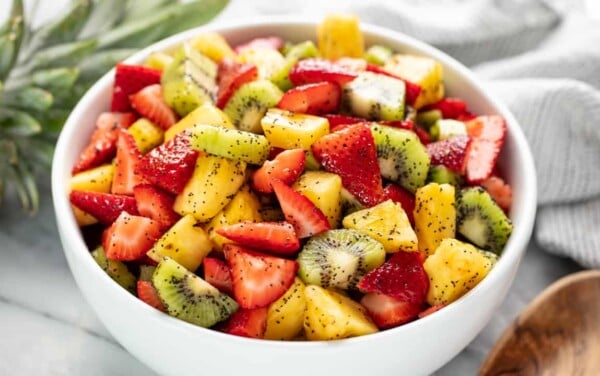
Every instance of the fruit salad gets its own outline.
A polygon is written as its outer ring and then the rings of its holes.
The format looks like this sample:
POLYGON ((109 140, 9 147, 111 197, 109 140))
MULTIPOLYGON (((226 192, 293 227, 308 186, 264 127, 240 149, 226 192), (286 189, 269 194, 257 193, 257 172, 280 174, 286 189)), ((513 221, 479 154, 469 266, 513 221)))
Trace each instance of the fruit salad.
POLYGON ((220 34, 204 32, 169 52, 152 52, 143 65, 116 64, 111 104, 96 120, 95 130, 72 170, 70 201, 94 260, 116 283, 156 310, 196 325, 240 336, 278 340, 331 340, 369 334, 402 325, 447 307, 477 285, 492 269, 511 234, 511 190, 497 165, 507 131, 504 119, 496 115, 472 113, 463 99, 446 96, 441 63, 429 57, 410 55, 383 45, 365 46, 356 16, 330 15, 317 27, 315 41, 288 41, 269 35, 232 46, 220 34))

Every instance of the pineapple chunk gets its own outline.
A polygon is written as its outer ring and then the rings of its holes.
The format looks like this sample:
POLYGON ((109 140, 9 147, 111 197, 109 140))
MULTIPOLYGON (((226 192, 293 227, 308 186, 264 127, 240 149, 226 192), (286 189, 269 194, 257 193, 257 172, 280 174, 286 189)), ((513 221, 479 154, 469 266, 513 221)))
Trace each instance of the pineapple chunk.
POLYGON ((217 33, 211 32, 206 32, 192 39, 189 43, 197 50, 217 63, 226 58, 235 58, 235 53, 223 36, 217 33))
POLYGON ((306 308, 304 319, 304 329, 307 340, 332 340, 345 338, 369 334, 377 332, 377 328, 370 318, 365 308, 351 299, 336 292, 330 291, 318 286, 310 285, 305 288, 306 308))
POLYGON ((241 63, 249 63, 253 64, 257 67, 259 78, 269 80, 280 72, 286 66, 286 60, 280 52, 276 50, 268 48, 247 48, 238 55, 236 59, 241 63))
POLYGON ((145 154, 163 142, 164 134, 163 129, 145 118, 140 118, 128 128, 134 139, 138 148, 142 154, 145 154))
MULTIPOLYGON (((81 172, 71 177, 70 182, 70 190, 92 191, 105 193, 109 193, 111 189, 114 171, 114 166, 111 164, 107 164, 81 172)), ((82 227, 98 223, 96 218, 75 206, 71 205, 77 224, 82 227)))
POLYGON ((268 309, 267 322, 264 338, 276 340, 290 340, 296 338, 303 328, 304 314, 306 309, 305 286, 301 279, 296 277, 293 285, 288 289, 284 295, 270 305, 268 309))
POLYGON ((455 187, 449 184, 444 184, 430 183, 417 189, 415 197, 415 207, 414 211, 415 231, 418 238, 419 249, 429 256, 433 253, 443 240, 447 238, 455 238, 456 226, 455 187))
POLYGON ((314 142, 323 136, 329 133, 329 123, 327 119, 313 115, 299 114, 279 109, 271 108, 267 112, 261 121, 263 131, 271 146, 286 149, 292 149, 301 148, 305 150, 309 150, 314 142))
POLYGON ((203 124, 217 126, 221 126, 233 129, 234 127, 227 115, 211 103, 204 103, 183 118, 164 132, 164 137, 165 141, 169 141, 179 133, 184 130, 191 127, 196 124, 203 124))
POLYGON ((192 176, 181 193, 176 197, 173 209, 178 213, 182 215, 191 214, 200 222, 207 222, 212 218, 228 204, 245 181, 246 177, 246 163, 212 155, 200 155, 197 159, 195 169, 192 176))
POLYGON ((322 171, 307 171, 294 183, 293 188, 304 195, 323 212, 328 219, 332 228, 337 228, 341 215, 342 206, 341 197, 342 182, 339 175, 322 171))
POLYGON ((487 275, 494 265, 497 258, 495 255, 489 252, 483 252, 472 245, 455 239, 444 239, 433 255, 427 258, 424 264, 424 268, 429 277, 430 285, 427 297, 427 302, 431 305, 444 304, 448 304, 456 300, 475 286, 487 275))
POLYGON ((165 53, 161 52, 154 52, 149 55, 145 62, 145 66, 147 66, 151 68, 163 70, 173 61, 173 57, 165 53))
POLYGON ((71 205, 72 210, 78 226, 82 227, 92 225, 98 223, 98 220, 93 216, 73 205, 71 205))
POLYGON ((203 259, 212 250, 212 243, 204 230, 196 225, 196 219, 191 215, 186 215, 173 225, 154 245, 147 254, 154 261, 159 262, 165 257, 170 257, 189 270, 193 272, 199 267, 203 259))
POLYGON ((414 103, 414 107, 418 109, 430 104, 436 103, 444 97, 444 91, 442 67, 440 63, 431 58, 411 55, 397 54, 389 59, 384 65, 384 69, 420 86, 422 90, 414 103))
POLYGON ((331 14, 324 19, 317 29, 318 47, 322 56, 327 59, 334 60, 344 57, 350 57, 359 58, 363 57, 364 51, 364 39, 359 27, 359 21, 357 17, 353 15, 339 14, 331 14))
POLYGON ((373 207, 357 211, 346 216, 343 220, 343 227, 357 230, 365 234, 382 243, 387 253, 394 253, 401 250, 406 251, 418 251, 417 237, 412 228, 406 213, 400 204, 396 203, 391 200, 387 200, 373 207))

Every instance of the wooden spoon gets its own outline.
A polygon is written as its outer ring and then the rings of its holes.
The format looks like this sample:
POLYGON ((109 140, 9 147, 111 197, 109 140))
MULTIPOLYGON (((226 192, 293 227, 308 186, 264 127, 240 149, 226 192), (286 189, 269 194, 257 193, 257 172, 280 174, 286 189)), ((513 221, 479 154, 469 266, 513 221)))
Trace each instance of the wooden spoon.
POLYGON ((557 375, 600 375, 600 269, 574 273, 555 282, 530 303, 520 315, 502 335, 493 348, 479 370, 478 376, 539 375, 557 375))

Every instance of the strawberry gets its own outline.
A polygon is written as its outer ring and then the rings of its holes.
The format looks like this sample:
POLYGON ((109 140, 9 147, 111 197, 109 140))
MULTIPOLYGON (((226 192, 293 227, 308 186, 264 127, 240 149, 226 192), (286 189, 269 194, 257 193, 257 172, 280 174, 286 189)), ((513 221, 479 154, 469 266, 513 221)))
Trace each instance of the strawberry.
POLYGON ((165 101, 162 94, 162 87, 159 83, 154 85, 148 86, 130 96, 131 106, 140 114, 165 130, 169 128, 177 122, 177 115, 165 101))
POLYGON ((226 260, 231 269, 233 284, 233 293, 236 300, 242 308, 251 309, 265 307, 281 297, 293 283, 298 266, 295 261, 262 254, 231 244, 225 244, 223 248, 226 260))
POLYGON ((390 199, 395 202, 400 204, 406 213, 409 220, 411 224, 414 224, 414 217, 413 213, 415 206, 415 197, 413 194, 397 185, 392 183, 390 183, 384 187, 384 193, 387 199, 390 199))
POLYGON ((357 286, 359 290, 365 293, 375 293, 387 295, 411 303, 421 305, 425 300, 429 287, 429 279, 423 267, 423 261, 420 253, 400 251, 392 255, 390 259, 382 265, 366 274, 359 282, 357 286))
POLYGON ((424 108, 424 110, 438 110, 442 113, 442 118, 447 119, 458 119, 462 116, 468 114, 466 102, 460 99, 456 98, 444 98, 439 101, 424 108))
POLYGON ((326 114, 322 116, 328 119, 331 129, 339 125, 349 125, 363 122, 367 121, 366 119, 350 116, 338 114, 326 114))
POLYGON ((505 139, 507 130, 505 121, 501 116, 494 115, 492 116, 481 116, 467 123, 467 130, 473 139, 467 156, 466 169, 466 177, 468 182, 472 184, 477 184, 490 177, 494 169, 505 139))
POLYGON ((98 118, 96 122, 96 128, 91 137, 91 141, 82 152, 76 164, 73 168, 72 173, 75 174, 82 171, 90 169, 108 161, 115 156, 116 148, 116 144, 119 128, 127 128, 137 119, 133 113, 104 112, 98 118))
POLYGON ((249 248, 273 253, 283 255, 293 255, 299 250, 300 246, 299 240, 292 225, 287 222, 264 222, 258 223, 247 221, 222 227, 216 230, 218 234, 227 238, 239 244, 249 248))
POLYGON ((115 71, 115 79, 112 98, 111 111, 131 111, 129 96, 148 86, 160 83, 162 71, 144 66, 117 63, 115 71))
POLYGON ((72 204, 94 217, 100 222, 106 225, 111 225, 124 210, 133 215, 137 215, 138 213, 134 197, 87 191, 79 191, 75 190, 70 193, 70 200, 72 204))
POLYGON ((421 309, 421 305, 409 302, 396 298, 382 294, 374 293, 369 293, 364 295, 360 302, 367 310, 374 323, 381 329, 395 327, 415 319, 418 315, 421 309))
POLYGON ((199 152, 191 148, 189 133, 182 132, 166 143, 153 149, 143 157, 138 166, 136 171, 144 177, 149 182, 173 194, 179 194, 183 189, 193 173, 195 167, 195 163, 199 152))
POLYGON ((232 294, 232 278, 230 269, 228 265, 223 261, 219 259, 211 257, 205 257, 203 260, 204 278, 207 282, 215 287, 220 291, 228 294, 232 294))
POLYGON ((420 141, 423 145, 428 145, 431 141, 431 137, 429 133, 424 129, 418 126, 414 126, 413 130, 417 136, 418 136, 420 141))
POLYGON ((248 49, 262 49, 260 48, 268 49, 279 50, 283 48, 284 42, 282 38, 274 36, 266 37, 256 38, 246 43, 236 46, 233 50, 238 54, 239 54, 248 49))
POLYGON ((418 318, 420 319, 425 317, 440 310, 446 306, 446 304, 441 303, 430 307, 422 311, 418 314, 418 318))
POLYGON ((406 129, 409 130, 413 130, 415 126, 414 122, 412 120, 408 119, 406 120, 401 120, 381 121, 377 122, 379 123, 388 126, 396 128, 406 129))
POLYGON ((141 184, 145 182, 142 176, 136 172, 136 168, 142 158, 141 152, 138 149, 134 138, 127 130, 121 129, 119 132, 117 142, 117 151, 114 166, 114 172, 111 190, 112 193, 117 194, 133 195, 133 188, 137 185, 141 184))
POLYGON ((422 90, 421 86, 415 83, 411 82, 388 71, 381 67, 374 64, 367 64, 366 70, 371 72, 380 74, 399 79, 405 82, 405 100, 408 105, 413 105, 420 94, 422 90))
POLYGON ((103 238, 103 244, 107 258, 117 260, 126 261, 130 261, 142 258, 146 253, 154 244, 162 234, 159 223, 151 219, 145 217, 133 215, 123 211, 110 227, 106 229, 103 238))
POLYGON ((373 137, 368 125, 360 123, 322 137, 312 145, 312 150, 315 156, 326 170, 340 175, 343 186, 365 206, 370 207, 384 200, 381 176, 377 159, 377 155, 373 137))
POLYGON ((298 113, 315 114, 321 114, 336 111, 340 104, 342 93, 340 86, 338 84, 330 82, 319 82, 297 86, 287 91, 282 97, 277 106, 282 109, 298 113))
POLYGON ((306 238, 320 233, 330 229, 330 225, 328 220, 321 210, 317 207, 305 196, 289 187, 280 180, 274 179, 271 183, 274 191, 287 222, 291 223, 295 230, 297 238, 306 238))
POLYGON ((263 165, 253 173, 252 178, 253 189, 263 193, 272 193, 271 180, 278 179, 289 185, 295 182, 300 175, 304 170, 306 157, 303 149, 292 149, 290 150, 285 150, 276 155, 274 159, 270 161, 265 161, 263 165))
POLYGON ((481 182, 481 186, 487 191, 494 200, 505 212, 509 212, 512 202, 512 191, 511 186, 505 183, 503 179, 497 176, 492 176, 481 182))
POLYGON ((217 84, 218 85, 216 106, 223 109, 235 91, 244 84, 256 80, 258 77, 258 70, 255 65, 248 63, 242 64, 228 58, 224 58, 218 65, 217 84))
POLYGON ((464 173, 470 146, 472 141, 470 137, 463 135, 453 137, 430 143, 426 145, 427 151, 431 159, 431 165, 443 165, 448 168, 461 174, 464 173))
POLYGON ((266 306, 261 308, 251 309, 239 309, 227 320, 221 328, 222 331, 231 334, 244 337, 255 338, 264 338, 267 323, 268 309, 266 306))
POLYGON ((292 67, 289 74, 289 78, 294 85, 300 85, 325 81, 330 82, 334 82, 341 86, 353 80, 357 76, 356 72, 344 66, 324 59, 314 58, 302 59, 292 67))
POLYGON ((166 229, 172 226, 180 217, 173 209, 174 198, 168 193, 150 184, 141 184, 134 187, 133 191, 138 211, 141 215, 157 221, 160 225, 162 229, 166 229))
POLYGON ((158 295, 156 290, 150 281, 143 281, 139 280, 137 283, 137 294, 139 299, 158 310, 165 312, 164 306, 158 295))

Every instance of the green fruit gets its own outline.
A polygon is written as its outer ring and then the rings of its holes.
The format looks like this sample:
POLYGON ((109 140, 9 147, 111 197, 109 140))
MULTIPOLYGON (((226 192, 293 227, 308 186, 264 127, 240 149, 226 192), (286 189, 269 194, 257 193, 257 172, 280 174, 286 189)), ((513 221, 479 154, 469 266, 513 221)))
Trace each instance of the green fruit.
POLYGON ((390 48, 385 46, 379 45, 373 45, 366 50, 364 55, 364 59, 369 63, 381 66, 384 65, 387 60, 392 56, 393 52, 390 48))
POLYGON ((427 130, 437 122, 438 120, 442 119, 442 114, 440 110, 431 110, 427 111, 421 111, 417 113, 416 118, 416 123, 420 126, 427 130))
POLYGON ((456 172, 442 165, 434 165, 436 166, 431 166, 428 173, 427 182, 434 182, 440 184, 450 184, 458 188, 461 186, 462 179, 460 175, 456 172))
POLYGON ((259 80, 244 84, 235 92, 223 110, 238 129, 259 134, 263 133, 261 125, 261 120, 269 108, 276 106, 284 93, 274 84, 270 81, 266 80, 259 80))
POLYGON ((103 247, 99 246, 90 254, 101 268, 116 282, 131 293, 135 293, 136 289, 136 277, 132 274, 124 263, 116 260, 107 259, 103 247))
POLYGON ((289 73, 292 67, 301 59, 317 57, 318 55, 318 51, 315 45, 312 41, 305 41, 295 45, 287 46, 285 53, 285 63, 271 75, 270 80, 280 88, 281 90, 286 91, 293 87, 293 85, 289 78, 289 73))
POLYGON ((343 86, 343 95, 342 102, 344 109, 359 117, 372 120, 386 120, 391 121, 404 119, 405 83, 401 80, 383 75, 370 72, 361 72, 356 78, 343 86))
POLYGON ((353 195, 346 189, 342 187, 340 196, 342 205, 342 216, 344 217, 357 211, 365 209, 365 206, 353 195))
POLYGON ((156 268, 155 266, 149 265, 141 265, 140 268, 139 280, 142 281, 151 281, 152 279, 153 274, 156 268))

